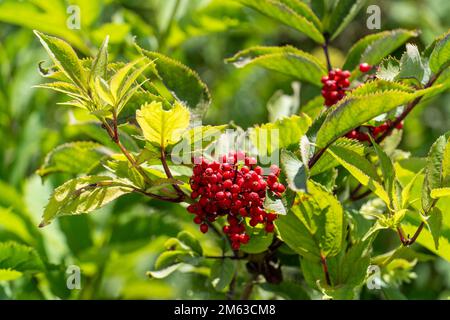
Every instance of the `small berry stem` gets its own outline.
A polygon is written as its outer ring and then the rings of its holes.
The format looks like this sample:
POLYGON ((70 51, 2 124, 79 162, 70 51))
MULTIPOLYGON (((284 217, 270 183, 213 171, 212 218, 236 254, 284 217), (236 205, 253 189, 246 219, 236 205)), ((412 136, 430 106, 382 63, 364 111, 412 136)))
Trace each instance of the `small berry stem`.
POLYGON ((325 55, 327 66, 328 71, 331 71, 332 69, 331 61, 330 59, 328 47, 329 45, 329 37, 328 33, 326 33, 324 34, 325 42, 322 46, 325 55))

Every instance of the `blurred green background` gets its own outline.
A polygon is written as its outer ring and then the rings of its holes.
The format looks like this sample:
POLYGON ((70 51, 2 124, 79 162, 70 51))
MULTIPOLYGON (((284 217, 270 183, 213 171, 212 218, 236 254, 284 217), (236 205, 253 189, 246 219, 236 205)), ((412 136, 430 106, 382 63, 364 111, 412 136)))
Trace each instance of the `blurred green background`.
MULTIPOLYGON (((78 120, 70 110, 55 103, 65 100, 63 96, 32 88, 43 81, 38 72, 38 63, 48 58, 32 32, 33 28, 63 38, 72 44, 81 56, 93 55, 104 37, 109 34, 113 59, 124 60, 135 54, 134 41, 144 48, 159 51, 181 61, 197 71, 210 88, 213 101, 204 121, 209 124, 220 124, 232 121, 243 128, 268 121, 267 102, 279 90, 291 96, 293 79, 257 68, 238 69, 224 63, 224 59, 245 48, 255 45, 277 45, 290 44, 323 58, 322 51, 306 37, 230 0, 23 0, 0 0, 0 241, 14 241, 33 246, 54 268, 45 279, 39 276, 27 276, 12 282, 0 282, 0 298, 16 299, 121 298, 127 299, 172 298, 224 298, 224 294, 214 293, 206 276, 200 271, 196 273, 176 273, 164 280, 148 279, 145 274, 151 267, 165 240, 185 229, 197 234, 207 247, 213 235, 200 235, 182 207, 145 200, 140 197, 128 196, 88 216, 64 217, 43 230, 36 227, 51 191, 68 177, 54 176, 43 181, 35 174, 48 152, 60 144, 71 141, 104 139, 92 124, 78 120), (79 265, 83 271, 82 290, 67 290, 65 268, 69 264, 79 265), (67 28, 68 6, 73 4, 80 8, 81 27, 78 31, 67 28)), ((382 30, 401 28, 422 30, 420 36, 413 40, 422 50, 438 35, 444 33, 450 25, 450 2, 446 0, 407 0, 403 1, 371 1, 380 6, 382 30)), ((424 156, 432 142, 450 128, 450 93, 446 93, 416 109, 406 122, 404 138, 401 147, 416 156, 424 156)), ((450 296, 450 264, 438 258, 414 268, 417 279, 403 285, 402 293, 409 298, 437 299, 450 296)), ((339 66, 348 50, 357 39, 376 30, 367 30, 365 8, 331 46, 332 63, 339 66)), ((301 106, 318 93, 317 88, 302 84, 300 94, 301 106)), ((361 297, 369 299, 389 298, 388 294, 365 290, 361 297)), ((381 240, 383 248, 395 246, 395 239, 387 236, 381 240)), ((274 295, 259 289, 257 296, 270 299, 274 295)), ((281 297, 300 298, 306 296, 301 292, 281 297)), ((403 48, 394 54, 400 55, 403 48)), ((412 275, 406 270, 407 278, 412 275)))

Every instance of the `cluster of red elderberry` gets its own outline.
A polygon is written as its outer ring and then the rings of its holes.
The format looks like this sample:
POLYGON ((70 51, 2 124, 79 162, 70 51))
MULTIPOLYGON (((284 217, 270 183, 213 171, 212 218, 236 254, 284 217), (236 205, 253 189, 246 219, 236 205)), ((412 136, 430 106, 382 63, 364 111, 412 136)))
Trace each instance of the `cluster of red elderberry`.
POLYGON ((345 97, 346 91, 350 85, 349 76, 350 78, 351 74, 348 70, 334 69, 335 70, 330 70, 327 76, 323 76, 321 80, 323 84, 322 91, 321 90, 322 95, 325 99, 325 105, 329 107, 335 104, 340 100, 345 97))
POLYGON ((279 197, 285 190, 285 186, 278 181, 280 170, 275 164, 270 167, 270 173, 265 176, 261 167, 257 166, 255 158, 246 156, 244 152, 232 152, 227 156, 223 156, 221 162, 215 161, 210 162, 203 158, 197 159, 190 182, 192 190, 191 199, 200 199, 196 203, 189 205, 187 210, 195 215, 194 222, 200 225, 200 230, 205 234, 208 230, 208 221, 213 222, 221 216, 227 216, 228 225, 223 226, 223 231, 230 238, 233 250, 238 250, 241 244, 247 244, 250 238, 246 231, 244 219, 249 217, 249 224, 253 227, 259 224, 265 224, 265 232, 274 232, 274 226, 273 221, 277 218, 276 214, 265 211, 263 206, 267 191, 279 197))
MULTIPOLYGON (((328 75, 322 77, 321 81, 323 85, 321 93, 325 100, 325 105, 329 107, 335 104, 345 97, 346 93, 350 84, 349 78, 352 74, 347 70, 335 69, 329 71, 328 75)), ((363 127, 356 128, 345 135, 347 138, 354 139, 361 141, 370 141, 368 132, 374 137, 376 137, 390 128, 391 123, 387 122, 379 126, 365 126, 366 130, 362 130, 363 127)), ((369 72, 373 67, 366 63, 361 63, 359 66, 359 70, 364 73, 369 72)), ((403 125, 401 123, 396 126, 397 129, 401 129, 403 125)))

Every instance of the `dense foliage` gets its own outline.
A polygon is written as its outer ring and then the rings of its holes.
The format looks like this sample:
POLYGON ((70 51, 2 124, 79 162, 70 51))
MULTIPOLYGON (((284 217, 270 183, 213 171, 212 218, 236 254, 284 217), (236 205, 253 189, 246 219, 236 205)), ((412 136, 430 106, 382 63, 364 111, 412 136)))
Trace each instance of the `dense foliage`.
POLYGON ((0 298, 76 299, 105 298, 213 298, 360 299, 447 298, 450 285, 450 135, 446 116, 450 75, 450 33, 401 20, 401 15, 390 18, 388 23, 401 22, 412 29, 372 30, 365 35, 354 31, 355 25, 365 25, 366 0, 315 0, 150 1, 147 6, 138 1, 70 1, 81 9, 81 30, 67 28, 66 1, 8 1, 0 2, 0 20, 20 27, 8 25, 0 33, 1 80, 0 113, 2 141, 0 195, 0 298), (79 288, 69 286, 78 269, 81 273, 79 288), (436 120, 430 128, 420 118, 436 120), (414 27, 425 27, 423 34, 414 27))

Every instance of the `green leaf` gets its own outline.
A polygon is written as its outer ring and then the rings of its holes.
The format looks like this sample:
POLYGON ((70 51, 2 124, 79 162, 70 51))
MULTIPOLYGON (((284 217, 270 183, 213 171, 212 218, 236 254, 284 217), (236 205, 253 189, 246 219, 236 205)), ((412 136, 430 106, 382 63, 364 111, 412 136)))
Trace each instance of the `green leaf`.
POLYGON ((35 250, 31 247, 22 245, 14 242, 0 242, 0 273, 5 279, 8 275, 9 280, 14 280, 14 277, 20 276, 19 273, 32 272, 41 272, 45 270, 45 266, 35 250))
POLYGON ((446 147, 449 141, 450 134, 446 134, 439 137, 431 147, 427 157, 427 161, 425 169, 425 178, 423 187, 422 192, 422 208, 426 214, 430 210, 433 205, 434 201, 431 197, 431 190, 438 189, 442 187, 443 179, 443 168, 442 168, 446 147))
POLYGON ((438 199, 444 197, 449 197, 450 195, 450 188, 448 187, 444 188, 439 188, 431 190, 430 194, 431 198, 436 199, 438 199))
POLYGON ((15 280, 19 278, 23 275, 22 272, 16 271, 17 270, 5 269, 0 269, 0 282, 3 281, 11 281, 15 280))
POLYGON ((139 48, 140 53, 144 56, 154 61, 158 73, 164 84, 170 91, 174 93, 175 97, 186 104, 191 110, 195 110, 195 113, 201 115, 205 112, 211 101, 210 93, 205 83, 200 78, 196 72, 179 62, 159 53, 149 51, 139 48))
POLYGON ((256 254, 261 253, 268 249, 268 247, 273 243, 274 233, 269 233, 265 232, 264 227, 247 227, 247 233, 250 237, 249 243, 241 245, 240 250, 247 253, 252 254, 256 254))
POLYGON ((359 181, 362 185, 366 186, 370 189, 387 204, 390 205, 390 197, 381 184, 381 180, 376 171, 376 168, 364 157, 359 155, 353 151, 337 146, 333 146, 333 148, 328 149, 327 152, 334 156, 339 163, 350 172, 353 177, 359 181))
POLYGON ((367 35, 356 42, 349 51, 343 66, 343 70, 350 70, 357 69, 360 63, 366 62, 372 65, 378 64, 380 61, 394 51, 409 39, 418 35, 418 32, 411 30, 398 29, 390 31, 385 31, 378 33, 367 35))
POLYGON ((0 207, 0 233, 4 233, 4 232, 13 234, 18 237, 22 240, 28 243, 33 244, 34 240, 32 235, 27 227, 26 222, 22 219, 20 215, 14 212, 10 209, 7 209, 0 207))
POLYGON ((136 113, 136 119, 143 132, 145 139, 150 142, 160 146, 164 149, 167 146, 175 143, 179 141, 189 126, 190 116, 189 110, 180 103, 175 103, 172 109, 168 110, 163 109, 162 103, 158 102, 152 102, 144 105, 136 113))
POLYGON ((309 259, 316 260, 321 257, 331 257, 337 255, 341 249, 343 238, 344 215, 343 209, 338 200, 323 187, 313 181, 308 181, 308 187, 309 195, 298 195, 295 204, 287 215, 283 216, 279 216, 275 223, 279 236, 288 246, 299 254, 309 259))
POLYGON ((109 36, 107 36, 104 40, 96 56, 92 62, 92 64, 89 77, 90 81, 95 79, 96 77, 100 77, 107 80, 108 53, 108 46, 109 36))
POLYGON ((40 32, 35 30, 34 32, 44 47, 56 66, 69 78, 77 85, 82 88, 86 88, 87 78, 87 74, 74 50, 69 44, 62 40, 58 38, 46 35, 40 32))
POLYGON ((305 4, 299 1, 289 0, 236 0, 244 5, 252 8, 260 12, 265 15, 270 17, 303 33, 318 43, 324 43, 324 38, 320 29, 320 22, 311 9, 305 4))
POLYGON ((250 138, 252 142, 258 150, 260 155, 270 155, 275 152, 279 152, 280 149, 286 149, 295 150, 297 149, 301 138, 307 131, 311 124, 311 119, 304 114, 299 115, 294 115, 280 119, 273 123, 267 123, 257 127, 250 129, 250 138))
POLYGON ((109 177, 105 176, 88 176, 69 180, 62 185, 55 189, 44 211, 43 218, 40 227, 47 225, 55 218, 64 215, 69 215, 87 213, 99 208, 105 205, 119 197, 125 194, 132 192, 132 188, 119 181, 116 181, 109 177))
POLYGON ((283 215, 287 214, 287 204, 285 204, 285 202, 283 198, 279 198, 275 196, 270 192, 266 192, 266 197, 264 203, 264 208, 267 212, 271 212, 276 214, 283 215))
POLYGON ((215 261, 211 267, 211 272, 210 276, 211 282, 215 290, 220 292, 224 291, 231 282, 236 271, 237 267, 236 263, 230 259, 226 258, 224 259, 219 259, 215 261))
POLYGON ((437 73, 441 70, 441 68, 447 65, 450 61, 450 32, 447 32, 445 35, 441 36, 439 40, 436 44, 430 56, 429 63, 432 72, 437 73))
POLYGON ((416 45, 408 44, 406 46, 406 52, 402 56, 400 63, 400 71, 398 75, 397 74, 397 79, 416 79, 421 84, 425 74, 425 68, 422 62, 421 56, 416 45))
POLYGON ((439 251, 439 241, 441 234, 443 217, 442 213, 440 209, 436 207, 434 207, 429 215, 429 216, 426 221, 427 226, 433 238, 435 245, 435 249, 439 251))
POLYGON ((198 239, 197 239, 190 233, 186 231, 180 231, 182 232, 178 233, 177 238, 183 243, 190 248, 196 253, 200 256, 202 256, 203 252, 201 245, 198 239))
MULTIPOLYGON (((395 175, 395 170, 392 162, 388 155, 384 151, 371 137, 372 145, 376 153, 379 160, 379 164, 381 168, 383 180, 384 180, 384 187, 387 193, 392 200, 397 198, 394 191, 395 187, 394 185, 396 180, 395 175)), ((396 200, 391 202, 396 203, 396 200)))
POLYGON ((36 172, 42 177, 54 173, 66 173, 75 175, 83 173, 88 174, 93 170, 100 165, 100 162, 108 157, 111 153, 111 151, 99 144, 92 142, 71 142, 59 146, 50 152, 46 157, 44 163, 36 172))
POLYGON ((390 57, 386 58, 381 61, 377 70, 376 73, 377 78, 380 79, 388 81, 393 81, 398 78, 397 77, 400 72, 400 63, 396 58, 390 56, 390 57))
POLYGON ((331 39, 333 39, 342 32, 347 25, 352 21, 367 1, 365 0, 337 0, 331 14, 327 30, 331 35, 331 39))
POLYGON ((226 62, 231 63, 236 67, 241 68, 250 65, 255 65, 291 76, 298 80, 308 82, 317 86, 321 86, 320 80, 322 75, 326 74, 326 68, 319 60, 310 54, 290 46, 280 47, 269 47, 257 46, 239 52, 233 57, 226 60, 226 62))
POLYGON ((295 191, 305 191, 306 189, 307 174, 307 170, 303 163, 296 155, 291 152, 286 150, 282 150, 281 155, 281 166, 283 171, 286 176, 286 179, 288 183, 289 188, 295 191))
POLYGON ((342 100, 337 104, 331 108, 327 116, 318 133, 316 142, 317 146, 321 148, 325 147, 347 133, 351 130, 359 126, 381 114, 388 112, 397 107, 434 90, 433 88, 424 89, 413 92, 402 91, 398 89, 398 85, 393 83, 391 87, 396 88, 388 91, 386 87, 383 91, 378 91, 374 93, 360 94, 365 90, 365 86, 374 86, 371 81, 342 100))
MULTIPOLYGON (((339 163, 332 155, 328 153, 324 153, 316 163, 311 169, 310 171, 311 177, 322 173, 339 165, 339 163)), ((345 137, 340 138, 330 146, 331 150, 335 146, 341 147, 352 151, 356 153, 361 156, 364 156, 366 153, 366 147, 361 143, 356 140, 345 138, 345 137)))

